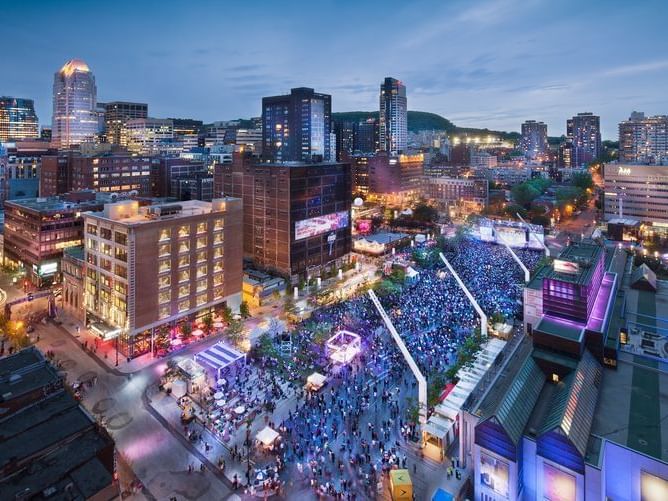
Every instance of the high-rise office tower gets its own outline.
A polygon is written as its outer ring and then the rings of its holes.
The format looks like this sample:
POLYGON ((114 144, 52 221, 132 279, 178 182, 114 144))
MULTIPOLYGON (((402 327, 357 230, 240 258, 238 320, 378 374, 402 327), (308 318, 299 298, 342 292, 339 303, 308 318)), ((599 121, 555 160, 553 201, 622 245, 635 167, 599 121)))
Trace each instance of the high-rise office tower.
POLYGON ((331 96, 327 94, 316 93, 312 88, 293 88, 289 95, 266 97, 262 99, 263 159, 274 162, 299 161, 311 162, 316 161, 335 161, 335 158, 330 158, 331 149, 330 144, 332 128, 331 123, 331 96))
POLYGON ((374 118, 370 118, 368 120, 356 124, 354 140, 354 151, 358 151, 364 153, 375 153, 380 149, 379 128, 379 120, 374 118))
POLYGON ((547 125, 542 122, 537 122, 534 120, 529 120, 522 123, 521 130, 522 135, 520 144, 520 148, 526 158, 534 159, 541 157, 547 153, 548 149, 547 125))
POLYGON ((585 166, 590 162, 595 160, 600 156, 601 148, 600 117, 588 112, 580 113, 567 121, 567 138, 571 140, 572 148, 572 167, 580 167, 585 166))
POLYGON ((406 149, 407 145, 407 107, 406 88, 402 82, 388 76, 380 86, 380 126, 379 130, 380 140, 380 150, 395 154, 406 149))
POLYGON ((664 164, 668 161, 668 116, 663 115, 647 117, 641 112, 633 112, 628 120, 619 123, 619 156, 621 161, 633 163, 664 164))
POLYGON ((96 88, 95 79, 87 64, 79 59, 71 59, 54 75, 53 94, 52 140, 58 148, 66 148, 86 142, 93 141, 98 133, 98 115, 96 107, 96 88))
POLYGON ((0 142, 4 141, 20 139, 31 139, 39 137, 38 119, 35 112, 33 100, 6 96, 0 96, 0 142))
POLYGON ((148 106, 146 103, 124 102, 110 102, 105 104, 105 121, 107 142, 114 144, 121 144, 121 132, 123 127, 129 120, 148 117, 148 106))

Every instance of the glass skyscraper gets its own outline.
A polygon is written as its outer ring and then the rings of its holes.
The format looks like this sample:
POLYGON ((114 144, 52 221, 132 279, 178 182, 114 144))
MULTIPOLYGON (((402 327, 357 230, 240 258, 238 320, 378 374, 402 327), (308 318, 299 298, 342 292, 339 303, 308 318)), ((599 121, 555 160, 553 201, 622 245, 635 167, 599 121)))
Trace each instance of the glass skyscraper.
POLYGON ((18 139, 25 139, 38 138, 39 134, 38 119, 34 109, 34 103, 32 99, 28 99, 5 96, 0 96, 0 142, 18 139))
POLYGON ((380 126, 379 130, 380 140, 380 150, 394 154, 406 150, 407 146, 407 105, 406 88, 402 82, 390 77, 386 77, 380 87, 380 126))
POLYGON ((54 75, 53 98, 52 143, 57 147, 66 148, 94 140, 98 132, 98 115, 96 107, 96 86, 94 76, 85 62, 77 59, 71 59, 54 75))

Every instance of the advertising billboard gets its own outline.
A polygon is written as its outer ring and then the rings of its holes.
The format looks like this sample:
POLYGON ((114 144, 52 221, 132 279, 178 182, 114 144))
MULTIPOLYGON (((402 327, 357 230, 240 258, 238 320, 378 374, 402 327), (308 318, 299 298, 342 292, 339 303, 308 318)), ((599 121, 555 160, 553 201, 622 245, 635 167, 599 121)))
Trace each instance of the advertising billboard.
POLYGON ((496 494, 503 497, 508 498, 509 494, 509 467, 507 463, 497 459, 481 451, 480 456, 480 483, 485 487, 491 490, 496 494))
POLYGON ((348 227, 349 225, 349 215, 348 211, 341 211, 311 218, 295 222, 295 240, 299 240, 316 236, 325 233, 348 227))
POLYGON ((645 471, 641 471, 641 501, 663 501, 668 499, 668 480, 656 476, 645 471))
POLYGON ((546 501, 572 501, 576 499, 576 481, 575 477, 561 470, 554 467, 547 463, 543 463, 544 473, 544 486, 543 499, 546 501))
POLYGON ((578 263, 563 260, 555 259, 553 263, 554 269, 555 272, 569 274, 577 274, 579 271, 579 267, 578 263))

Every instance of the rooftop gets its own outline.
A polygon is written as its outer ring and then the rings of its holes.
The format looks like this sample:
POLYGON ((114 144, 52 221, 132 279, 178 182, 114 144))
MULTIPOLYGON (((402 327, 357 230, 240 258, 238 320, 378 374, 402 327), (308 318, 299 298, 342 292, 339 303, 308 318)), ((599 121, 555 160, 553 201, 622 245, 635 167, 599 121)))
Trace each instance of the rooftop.
POLYGON ((64 255, 73 259, 81 261, 85 260, 85 253, 84 246, 74 246, 63 249, 64 255))
POLYGON ((0 359, 0 403, 14 399, 18 396, 52 384, 59 384, 61 379, 54 367, 46 361, 41 353, 35 348, 27 348, 7 357, 0 359))
POLYGON ((548 278, 581 285, 589 283, 596 268, 596 266, 604 251, 603 247, 594 243, 586 243, 578 242, 564 248, 557 259, 557 260, 570 262, 579 264, 577 273, 567 273, 556 271, 553 265, 545 275, 545 278, 548 278))
POLYGON ((4 202, 8 205, 36 211, 41 213, 63 211, 67 210, 76 211, 81 211, 92 210, 96 208, 100 208, 104 203, 105 196, 96 196, 101 194, 96 194, 95 198, 89 200, 77 201, 73 201, 65 199, 59 196, 18 199, 4 202))
MULTIPOLYGON (((620 351, 616 370, 605 370, 595 413, 591 433, 595 436, 615 443, 668 463, 668 421, 665 416, 668 405, 668 373, 665 368, 660 367, 661 362, 649 360, 642 357, 620 351)), ((589 442, 588 454, 596 458, 596 443, 589 442)))
POLYGON ((564 319, 552 317, 544 315, 534 329, 543 333, 572 341, 581 341, 584 334, 584 330, 585 324, 564 319))

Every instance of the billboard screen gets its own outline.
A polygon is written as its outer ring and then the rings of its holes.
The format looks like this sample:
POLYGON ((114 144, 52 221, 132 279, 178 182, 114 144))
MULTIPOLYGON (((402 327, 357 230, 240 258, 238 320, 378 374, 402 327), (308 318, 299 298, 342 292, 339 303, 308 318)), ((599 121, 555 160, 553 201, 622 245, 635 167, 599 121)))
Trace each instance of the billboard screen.
POLYGON ((570 274, 578 274, 579 271, 579 267, 578 263, 557 259, 555 259, 553 263, 554 271, 559 273, 570 274))
POLYGON ((487 488, 492 490, 495 493, 505 498, 509 497, 509 467, 507 463, 497 459, 481 451, 480 456, 480 483, 487 488))
POLYGON ((348 211, 340 211, 342 212, 332 213, 315 217, 308 219, 295 222, 295 240, 299 240, 316 236, 325 233, 349 226, 349 215, 348 211))
POLYGON ((575 477, 544 462, 544 486, 543 499, 549 501, 571 501, 576 499, 576 481, 575 477))

